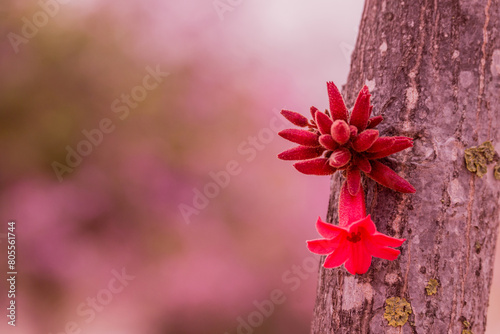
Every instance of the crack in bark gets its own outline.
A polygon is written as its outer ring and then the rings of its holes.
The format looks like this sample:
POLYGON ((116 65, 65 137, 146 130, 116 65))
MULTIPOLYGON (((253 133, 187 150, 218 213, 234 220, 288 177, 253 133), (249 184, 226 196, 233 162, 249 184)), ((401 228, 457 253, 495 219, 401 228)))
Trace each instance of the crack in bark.
POLYGON ((470 257, 470 233, 472 222, 472 210, 473 212, 472 206, 474 201, 475 191, 475 175, 471 173, 469 184, 470 189, 469 190, 469 201, 467 207, 467 215, 466 238, 466 254, 465 269, 463 275, 462 274, 461 295, 460 314, 462 313, 464 304, 465 288, 465 284, 468 276, 470 257))
MULTIPOLYGON (((459 101, 458 97, 459 89, 458 84, 459 86, 460 61, 458 57, 455 59, 453 59, 452 80, 453 93, 453 97, 455 105, 455 111, 459 113, 459 101)), ((458 20, 453 20, 451 23, 451 35, 453 50, 458 50, 459 46, 460 36, 461 38, 458 20)), ((465 116, 466 112, 465 108, 462 108, 461 116, 457 124, 454 134, 461 143, 464 144, 462 138, 463 124, 465 120, 465 116)), ((459 1, 454 1, 452 10, 454 18, 460 16, 460 5, 459 1)))
POLYGON ((370 301, 367 304, 367 305, 364 310, 363 316, 361 322, 362 333, 368 333, 370 332, 369 328, 369 324, 372 317, 373 302, 374 298, 372 297, 370 301))
POLYGON ((406 92, 406 106, 407 112, 403 119, 403 131, 409 131, 410 127, 410 123, 409 118, 410 114, 417 106, 420 96, 418 88, 418 84, 417 79, 420 69, 422 58, 423 50, 425 43, 426 36, 425 29, 425 15, 426 7, 425 5, 421 7, 419 22, 419 42, 417 46, 417 56, 415 64, 411 69, 408 75, 410 79, 410 86, 406 92))
MULTIPOLYGON (((453 332, 452 333, 453 322, 456 315, 457 299, 457 286, 455 283, 453 291, 452 307, 451 308, 452 311, 450 315, 450 321, 448 327, 448 334, 452 334, 453 332)), ((459 271, 461 271, 461 265, 459 265, 459 271)))
MULTIPOLYGON (((489 10, 491 6, 492 0, 488 0, 484 10, 485 14, 485 21, 482 32, 483 32, 483 42, 481 47, 482 57, 480 61, 479 76, 479 89, 477 102, 476 125, 477 125, 474 133, 476 137, 478 136, 479 120, 479 116, 483 100, 484 90, 485 74, 486 56, 487 58, 486 50, 486 46, 488 42, 488 32, 487 28, 490 20, 489 10)), ((492 116, 489 111, 489 116, 490 120, 488 128, 488 140, 490 137, 492 116)))
MULTIPOLYGON (((364 74, 364 48, 362 47, 364 44, 364 39, 365 35, 363 34, 359 34, 357 39, 356 48, 360 50, 359 60, 360 72, 364 74)), ((369 13, 368 12, 368 8, 370 8, 370 0, 366 0, 363 12, 359 29, 359 31, 365 31, 365 22, 367 22, 369 13)))
POLYGON ((401 294, 401 298, 405 298, 403 297, 405 296, 408 284, 408 278, 410 269, 411 257, 411 240, 408 240, 408 259, 406 271, 404 278, 403 288, 401 294))
POLYGON ((433 48, 432 52, 433 76, 436 86, 439 86, 440 81, 439 70, 439 60, 438 62, 439 46, 438 39, 437 37, 439 29, 438 27, 440 15, 438 11, 438 0, 434 0, 434 10, 433 15, 434 19, 434 23, 432 31, 433 48))

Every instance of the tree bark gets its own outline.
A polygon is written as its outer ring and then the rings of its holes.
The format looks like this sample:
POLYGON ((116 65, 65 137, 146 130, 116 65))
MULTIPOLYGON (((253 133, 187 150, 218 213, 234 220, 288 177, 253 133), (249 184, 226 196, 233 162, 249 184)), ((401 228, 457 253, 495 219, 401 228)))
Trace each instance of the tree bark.
MULTIPOLYGON (((499 222, 500 182, 493 177, 493 163, 488 168, 487 174, 481 178, 467 170, 464 160, 464 149, 490 140, 500 153, 499 111, 500 107, 500 0, 428 0, 398 1, 366 0, 348 81, 343 90, 348 106, 352 106, 358 92, 365 83, 370 87, 375 115, 383 115, 385 120, 378 128, 382 135, 399 135, 415 138, 415 146, 384 161, 417 188, 417 194, 400 194, 367 180, 363 181, 367 199, 367 209, 381 233, 408 239, 401 248, 401 256, 393 262, 374 258, 370 270, 364 275, 350 275, 343 267, 331 270, 320 267, 319 284, 312 328, 312 334, 336 333, 461 333, 465 328, 476 334, 484 333, 499 222), (407 323, 399 327, 392 327, 384 317, 386 300, 391 297, 404 298, 412 307, 407 323), (425 288, 432 278, 439 283, 436 294, 429 295, 425 288)), ((334 175, 328 215, 329 222, 338 223, 337 206, 342 175, 334 175)))

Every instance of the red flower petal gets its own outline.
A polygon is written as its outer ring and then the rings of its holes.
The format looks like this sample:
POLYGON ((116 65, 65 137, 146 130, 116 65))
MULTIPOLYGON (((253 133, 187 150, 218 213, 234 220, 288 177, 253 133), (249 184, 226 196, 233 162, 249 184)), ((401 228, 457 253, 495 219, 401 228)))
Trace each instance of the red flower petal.
POLYGON ((345 228, 336 225, 330 224, 327 223, 322 221, 320 217, 318 217, 318 219, 316 223, 316 228, 319 234, 323 237, 328 239, 332 239, 347 233, 345 228))
POLYGON ((351 195, 354 196, 360 191, 361 185, 361 177, 360 170, 356 167, 352 168, 348 168, 347 170, 346 177, 347 187, 351 195))
POLYGON ((396 259, 400 253, 400 251, 388 247, 400 247, 406 239, 400 239, 394 238, 378 232, 376 232, 365 240, 365 245, 368 251, 375 257, 381 258, 392 261, 396 259))
POLYGON ((383 121, 383 117, 381 116, 376 116, 371 118, 370 118, 368 122, 367 128, 374 128, 378 125, 383 121))
POLYGON ((298 127, 303 127, 307 126, 308 122, 308 119, 302 115, 298 113, 291 111, 283 109, 281 113, 286 119, 295 125, 300 126, 298 127))
POLYGON ((326 258, 324 264, 323 263, 324 268, 334 268, 339 266, 345 263, 348 258, 349 254, 349 247, 348 242, 344 242, 340 244, 338 248, 331 254, 326 258))
POLYGON ((373 159, 371 162, 372 167, 372 171, 366 175, 382 185, 391 189, 404 193, 415 193, 415 188, 407 181, 394 172, 393 170, 381 163, 373 159))
POLYGON ((367 126, 368 120, 371 112, 370 103, 370 94, 367 86, 365 85, 359 94, 355 103, 352 113, 351 112, 350 124, 356 126, 359 131, 363 131, 367 126))
POLYGON ((329 159, 329 163, 332 167, 339 168, 344 166, 348 164, 351 159, 352 153, 346 148, 342 148, 344 147, 334 150, 329 159))
POLYGON ((335 120, 331 126, 331 133, 332 137, 338 144, 343 145, 349 140, 350 136, 350 130, 349 126, 345 121, 341 120, 335 120))
POLYGON ((333 242, 332 240, 326 239, 318 239, 316 240, 311 240, 307 241, 307 246, 310 251, 316 254, 324 255, 329 254, 333 252, 338 248, 339 244, 339 242, 333 242))
POLYGON ((403 244, 406 239, 399 239, 387 236, 387 235, 377 232, 372 237, 372 241, 376 243, 376 244, 383 245, 389 247, 399 247, 403 244))
POLYGON ((367 251, 364 246, 363 242, 359 242, 355 243, 349 243, 350 247, 350 251, 351 253, 344 265, 347 271, 354 275, 355 274, 363 274, 367 272, 371 264, 372 257, 367 251))
POLYGON ((330 106, 330 112, 333 120, 341 119, 342 120, 347 121, 348 117, 348 112, 341 94, 336 86, 333 82, 327 82, 327 86, 330 106))
POLYGON ((328 158, 317 158, 314 159, 298 162, 293 165, 298 171, 304 174, 311 175, 330 175, 336 172, 336 168, 330 166, 328 158))
POLYGON ((325 134, 326 135, 321 135, 319 138, 319 143, 324 147, 327 149, 332 151, 338 148, 338 143, 334 141, 331 135, 325 134))
POLYGON ((362 132, 353 140, 352 145, 353 149, 358 152, 362 152, 365 151, 373 145, 378 138, 379 134, 379 130, 369 129, 362 132))
POLYGON ((378 233, 376 229, 376 227, 374 223, 371 219, 371 215, 362 218, 349 225, 348 232, 349 233, 356 233, 360 231, 361 228, 361 230, 365 230, 368 234, 372 235, 376 233, 378 233))
MULTIPOLYGON (((396 259, 399 255, 400 251, 392 248, 386 247, 385 247, 371 243, 369 239, 364 242, 367 250, 372 256, 392 261, 396 259)), ((329 253, 324 253, 327 254, 329 253)))
POLYGON ((296 129, 285 129, 278 133, 281 137, 288 140, 301 145, 314 147, 319 146, 318 135, 312 132, 306 130, 296 129))
POLYGON ((316 122, 321 133, 322 134, 330 134, 331 127, 333 122, 330 117, 325 114, 325 113, 318 111, 316 113, 316 122))
POLYGON ((324 149, 320 146, 316 147, 298 146, 291 149, 285 151, 279 154, 277 158, 284 160, 304 160, 314 158, 319 156, 323 153, 324 149))
POLYGON ((395 140, 394 140, 393 144, 380 151, 366 155, 370 159, 380 159, 401 151, 405 149, 413 146, 413 142, 411 138, 405 137, 394 137, 395 140))

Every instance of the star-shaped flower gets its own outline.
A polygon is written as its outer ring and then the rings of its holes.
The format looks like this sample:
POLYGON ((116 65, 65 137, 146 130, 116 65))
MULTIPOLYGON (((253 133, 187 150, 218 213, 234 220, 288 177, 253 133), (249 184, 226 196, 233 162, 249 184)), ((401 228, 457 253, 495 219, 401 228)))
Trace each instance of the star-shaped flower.
POLYGON ((318 232, 324 239, 306 241, 309 249, 313 253, 324 255, 328 254, 323 265, 326 268, 334 268, 344 264, 346 270, 352 274, 363 274, 367 272, 371 264, 372 257, 382 258, 388 260, 394 260, 399 256, 400 251, 390 247, 399 247, 407 239, 399 239, 390 237, 377 231, 375 226, 369 215, 367 217, 357 221, 345 227, 330 224, 323 222, 319 217, 316 225, 318 232))
POLYGON ((349 192, 353 195, 357 194, 361 187, 361 172, 377 182, 391 189, 405 193, 415 193, 412 185, 378 160, 413 146, 412 138, 405 137, 379 137, 379 131, 374 129, 383 119, 380 115, 370 118, 373 107, 370 103, 370 95, 367 85, 363 87, 358 96, 350 116, 340 93, 338 89, 333 82, 327 82, 330 107, 330 111, 321 112, 316 107, 311 107, 312 121, 294 111, 282 110, 282 115, 294 124, 307 129, 288 129, 278 132, 280 136, 300 145, 281 153, 277 156, 283 160, 303 160, 293 165, 300 172, 311 175, 330 175, 339 170, 345 171, 349 192))
POLYGON ((312 240, 307 242, 309 250, 314 253, 324 255, 329 254, 324 263, 324 268, 333 268, 345 264, 345 268, 352 274, 362 274, 367 271, 371 263, 372 256, 394 261, 400 253, 399 251, 390 247, 400 247, 405 240, 393 238, 378 232, 369 214, 367 217, 365 204, 364 191, 361 189, 356 195, 351 195, 346 180, 342 185, 339 196, 338 217, 339 215, 339 225, 326 224, 319 217, 316 226, 318 231, 325 239, 312 240))

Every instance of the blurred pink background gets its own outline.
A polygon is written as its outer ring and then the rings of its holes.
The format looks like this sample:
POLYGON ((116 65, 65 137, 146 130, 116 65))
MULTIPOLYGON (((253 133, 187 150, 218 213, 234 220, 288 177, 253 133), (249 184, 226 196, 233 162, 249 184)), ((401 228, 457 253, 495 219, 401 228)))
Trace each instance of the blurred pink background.
MULTIPOLYGON (((320 0, 309 3, 302 1, 141 1, 115 2, 44 0, 40 2, 4 0, 0 6, 0 72, 0 150, 3 154, 0 169, 1 244, 6 248, 6 222, 13 218, 17 223, 18 252, 17 323, 15 330, 0 322, 1 333, 183 334, 200 333, 308 333, 315 299, 318 257, 307 252, 304 240, 317 237, 313 224, 318 215, 326 216, 330 180, 300 175, 287 163, 274 158, 290 144, 276 136, 275 129, 288 126, 276 113, 284 107, 307 115, 310 105, 327 108, 326 80, 344 85, 349 68, 349 56, 354 44, 364 1, 320 0), (67 165, 68 150, 79 150, 87 154, 67 165), (85 146, 85 131, 94 134, 95 145, 85 146), (69 166, 57 175, 53 162, 69 166), (204 200, 197 192, 209 194, 204 200)), ((497 256, 488 323, 488 334, 500 332, 500 318, 493 316, 500 311, 500 256, 497 256)), ((6 281, 1 281, 1 299, 6 306, 6 281)), ((0 256, 1 269, 6 267, 6 256, 0 256)))

